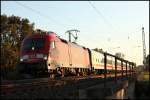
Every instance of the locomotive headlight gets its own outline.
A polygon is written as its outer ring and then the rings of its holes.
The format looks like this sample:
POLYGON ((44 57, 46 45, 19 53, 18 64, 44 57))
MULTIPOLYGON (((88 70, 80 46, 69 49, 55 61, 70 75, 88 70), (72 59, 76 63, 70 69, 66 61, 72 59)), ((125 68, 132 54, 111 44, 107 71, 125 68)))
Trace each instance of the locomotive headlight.
POLYGON ((46 60, 47 60, 47 55, 44 55, 43 59, 46 60))
POLYGON ((21 63, 23 60, 21 57, 20 59, 21 63))

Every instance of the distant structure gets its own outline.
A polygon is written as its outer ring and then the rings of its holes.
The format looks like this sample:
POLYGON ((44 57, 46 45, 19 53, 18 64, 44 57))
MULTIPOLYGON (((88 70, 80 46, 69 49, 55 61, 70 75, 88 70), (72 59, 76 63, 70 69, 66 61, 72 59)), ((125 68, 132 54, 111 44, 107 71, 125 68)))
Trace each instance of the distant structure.
POLYGON ((123 53, 119 52, 115 53, 116 56, 123 59, 125 58, 125 55, 123 53))
POLYGON ((146 49, 145 40, 145 36, 144 27, 142 27, 142 37, 143 49, 143 62, 144 66, 146 62, 146 49))
POLYGON ((104 52, 102 48, 100 49, 96 48, 92 50, 103 53, 104 52))

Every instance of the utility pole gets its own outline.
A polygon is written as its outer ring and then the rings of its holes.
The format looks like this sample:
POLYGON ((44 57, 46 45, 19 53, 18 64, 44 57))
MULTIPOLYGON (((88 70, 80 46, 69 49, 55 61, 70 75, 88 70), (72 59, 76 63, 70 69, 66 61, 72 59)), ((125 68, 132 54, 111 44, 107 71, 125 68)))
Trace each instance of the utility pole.
POLYGON ((146 51, 145 38, 144 27, 142 27, 142 37, 143 49, 143 63, 145 66, 146 60, 146 51))
POLYGON ((73 36, 75 40, 75 44, 77 39, 78 39, 77 32, 81 32, 79 30, 73 29, 75 30, 69 30, 64 33, 68 33, 69 35, 69 42, 71 42, 71 36, 73 36), (73 33, 72 34, 73 31, 77 34, 76 35, 75 37, 73 33))

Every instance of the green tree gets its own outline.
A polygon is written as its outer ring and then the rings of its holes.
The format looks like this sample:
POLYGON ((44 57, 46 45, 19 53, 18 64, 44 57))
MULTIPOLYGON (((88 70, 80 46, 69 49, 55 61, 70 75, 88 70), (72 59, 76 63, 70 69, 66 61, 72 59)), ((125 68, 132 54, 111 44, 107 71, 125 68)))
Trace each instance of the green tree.
POLYGON ((34 23, 30 23, 28 19, 19 17, 17 16, 12 15, 12 16, 1 15, 1 58, 0 56, 1 69, 2 71, 5 70, 5 72, 15 68, 17 63, 18 63, 19 59, 19 53, 22 40, 26 37, 25 36, 33 34, 34 30, 34 23))

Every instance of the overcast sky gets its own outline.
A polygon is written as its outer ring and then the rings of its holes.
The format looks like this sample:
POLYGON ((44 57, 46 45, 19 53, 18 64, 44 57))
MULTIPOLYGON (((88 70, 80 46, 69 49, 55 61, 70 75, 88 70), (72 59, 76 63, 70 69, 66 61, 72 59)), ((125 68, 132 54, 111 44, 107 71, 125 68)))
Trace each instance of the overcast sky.
POLYGON ((146 43, 146 49, 147 55, 149 52, 149 1, 90 1, 92 2, 86 1, 16 1, 1 1, 1 14, 5 14, 9 16, 12 15, 19 16, 23 18, 28 18, 31 23, 35 23, 35 29, 39 28, 46 31, 52 31, 57 33, 61 37, 68 40, 68 34, 65 34, 66 31, 72 29, 77 29, 79 30, 77 43, 84 46, 91 48, 91 49, 96 48, 101 48, 105 51, 115 54, 115 52, 121 52, 125 55, 125 59, 128 59, 137 63, 137 65, 142 63, 143 56, 142 41, 142 27, 144 27, 146 43))

